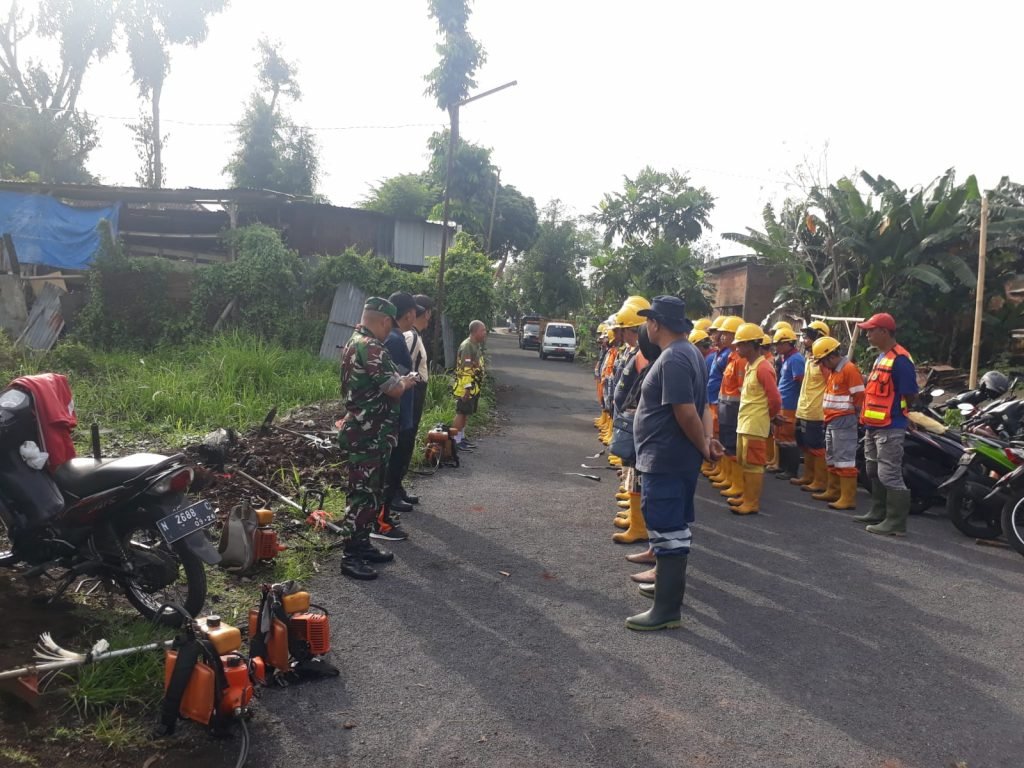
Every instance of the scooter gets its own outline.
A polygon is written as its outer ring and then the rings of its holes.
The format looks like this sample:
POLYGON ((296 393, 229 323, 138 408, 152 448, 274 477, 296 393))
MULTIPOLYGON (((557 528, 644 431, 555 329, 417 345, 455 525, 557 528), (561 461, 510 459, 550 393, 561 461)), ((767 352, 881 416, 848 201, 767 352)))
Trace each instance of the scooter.
POLYGON ((1018 466, 1011 472, 1004 475, 996 481, 995 486, 986 499, 1003 499, 1001 514, 1001 528, 1010 546, 1024 557, 1024 445, 1010 448, 1018 460, 1018 466))
POLYGON ((14 387, 0 392, 0 567, 30 566, 20 574, 26 578, 47 578, 59 583, 54 600, 83 577, 93 581, 93 588, 114 584, 144 617, 174 624, 181 618, 164 607, 176 603, 193 615, 199 614, 207 595, 204 563, 216 564, 221 558, 203 531, 216 520, 216 510, 206 501, 186 505, 185 496, 194 478, 193 470, 183 455, 138 454, 118 459, 100 459, 97 428, 93 433, 94 458, 71 458, 51 473, 45 469, 32 469, 20 453, 27 442, 42 443, 32 395, 14 387))

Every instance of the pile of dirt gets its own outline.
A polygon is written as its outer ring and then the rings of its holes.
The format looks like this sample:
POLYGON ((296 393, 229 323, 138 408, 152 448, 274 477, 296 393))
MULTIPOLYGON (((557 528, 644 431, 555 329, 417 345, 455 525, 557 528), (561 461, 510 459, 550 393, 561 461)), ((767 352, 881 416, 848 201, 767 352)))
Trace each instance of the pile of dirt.
POLYGON ((302 489, 312 490, 342 485, 344 465, 337 446, 335 422, 341 407, 335 400, 297 408, 284 416, 270 418, 262 425, 241 434, 226 430, 213 431, 200 443, 186 447, 184 451, 200 470, 192 489, 225 513, 237 504, 247 501, 257 506, 278 505, 279 500, 236 472, 241 470, 281 493, 298 500, 302 489))

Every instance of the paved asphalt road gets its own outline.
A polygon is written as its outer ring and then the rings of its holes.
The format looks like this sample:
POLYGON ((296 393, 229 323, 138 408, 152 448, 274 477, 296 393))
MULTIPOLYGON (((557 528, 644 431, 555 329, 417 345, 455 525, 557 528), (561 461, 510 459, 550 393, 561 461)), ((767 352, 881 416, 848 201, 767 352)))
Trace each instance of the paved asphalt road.
POLYGON ((762 514, 747 519, 731 515, 716 492, 702 481, 682 630, 639 635, 623 628, 624 617, 649 605, 626 576, 636 568, 622 558, 637 548, 612 544, 614 473, 601 470, 602 483, 566 476, 597 450, 591 377, 584 368, 559 361, 542 362, 502 334, 490 336, 491 368, 499 378, 501 433, 484 437, 462 467, 417 483, 423 510, 405 516, 411 539, 394 547, 398 557, 375 583, 354 583, 336 575, 336 557, 326 562, 313 594, 335 612, 331 631, 342 678, 266 693, 261 703, 252 766, 516 766, 921 767, 1017 768, 1024 765, 1024 657, 1021 621, 1024 559, 1010 550, 977 546, 939 518, 912 517, 907 539, 880 539, 779 480, 767 480, 762 514))

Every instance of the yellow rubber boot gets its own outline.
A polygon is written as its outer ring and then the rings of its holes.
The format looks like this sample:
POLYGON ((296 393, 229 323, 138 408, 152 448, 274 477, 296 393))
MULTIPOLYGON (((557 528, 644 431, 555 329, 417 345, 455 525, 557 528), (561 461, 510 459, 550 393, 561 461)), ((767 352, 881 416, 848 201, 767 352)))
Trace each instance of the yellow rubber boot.
POLYGON ((829 503, 828 506, 833 509, 840 510, 851 510, 856 508, 857 476, 843 476, 839 478, 839 484, 840 494, 838 499, 829 503))
POLYGON ((616 502, 618 507, 621 509, 628 509, 630 505, 629 500, 621 500, 616 502))
POLYGON ((628 514, 624 515, 617 515, 613 520, 613 525, 618 528, 625 530, 629 528, 629 519, 628 514))
POLYGON ((720 459, 712 468, 711 472, 707 476, 709 480, 712 484, 720 482, 724 475, 725 465, 725 459, 720 459))
POLYGON ((613 466, 618 467, 622 467, 622 461, 620 457, 614 455, 613 453, 608 456, 608 463, 613 466))
POLYGON ((713 466, 710 461, 704 461, 701 466, 700 472, 703 476, 707 477, 711 474, 713 470, 713 466))
POLYGON ((733 483, 730 487, 720 490, 720 495, 727 497, 732 497, 741 496, 744 491, 744 474, 736 458, 730 456, 730 475, 733 483))
POLYGON ((840 479, 838 475, 829 470, 826 489, 819 493, 812 494, 812 498, 820 501, 833 502, 838 500, 840 496, 840 479))
POLYGON ((813 463, 813 469, 812 482, 801 487, 802 491, 814 493, 822 493, 827 489, 828 481, 827 461, 825 455, 812 455, 813 463))
POLYGON ((802 451, 803 461, 800 475, 789 480, 790 484, 800 486, 805 486, 811 484, 814 478, 814 471, 815 465, 814 456, 807 450, 802 451))
POLYGON ((779 470, 778 461, 778 452, 774 437, 768 436, 766 439, 766 463, 765 472, 776 472, 779 470))
POLYGON ((723 489, 732 486, 732 481, 733 461, 731 457, 723 456, 720 460, 721 471, 719 477, 712 483, 715 488, 723 489))
POLYGON ((628 526, 626 530, 622 533, 613 534, 612 540, 617 543, 629 544, 648 540, 648 534, 641 510, 641 506, 640 493, 631 493, 628 526))
POLYGON ((733 508, 732 512, 736 514, 743 515, 755 514, 759 512, 759 504, 762 491, 765 474, 762 472, 743 472, 744 480, 744 500, 742 504, 733 508))
POLYGON ((628 501, 629 497, 628 493, 624 491, 620 491, 615 494, 616 500, 621 501, 628 501))

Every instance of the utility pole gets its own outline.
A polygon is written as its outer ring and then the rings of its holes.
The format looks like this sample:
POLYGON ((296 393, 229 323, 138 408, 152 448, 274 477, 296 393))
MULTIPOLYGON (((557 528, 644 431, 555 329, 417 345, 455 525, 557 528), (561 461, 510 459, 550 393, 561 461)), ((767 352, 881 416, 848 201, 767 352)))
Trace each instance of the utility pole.
POLYGON ((486 247, 486 253, 490 258, 493 232, 496 210, 496 203, 500 182, 500 169, 497 170, 491 209, 486 247))
POLYGON ((437 332, 434 339, 433 359, 441 359, 443 347, 443 325, 441 321, 444 311, 445 275, 446 259, 448 247, 448 219, 450 211, 450 200, 451 184, 455 153, 458 145, 459 127, 459 111, 460 107, 513 86, 517 85, 517 81, 512 81, 462 100, 448 107, 450 122, 450 131, 443 202, 443 225, 437 287, 435 299, 435 314, 438 319, 437 332))
POLYGON ((987 197, 983 196, 981 203, 981 216, 976 296, 971 363, 968 388, 974 389, 977 385, 984 303, 984 290, 986 271, 987 234, 989 213, 987 197))

